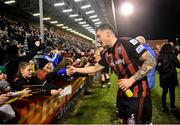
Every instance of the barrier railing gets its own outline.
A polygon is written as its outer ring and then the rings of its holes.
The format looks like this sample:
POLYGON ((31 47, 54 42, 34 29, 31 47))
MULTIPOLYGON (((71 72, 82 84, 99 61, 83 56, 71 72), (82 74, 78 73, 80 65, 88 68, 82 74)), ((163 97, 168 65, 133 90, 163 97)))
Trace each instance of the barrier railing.
POLYGON ((86 77, 80 77, 77 79, 72 83, 71 82, 72 89, 72 93, 68 95, 58 98, 58 96, 49 96, 33 95, 27 98, 24 98, 20 100, 18 100, 12 103, 12 106, 17 113, 17 117, 18 121, 17 123, 22 124, 31 124, 35 123, 42 124, 53 122, 51 121, 57 116, 58 112, 66 106, 66 105, 71 99, 78 91, 78 90, 84 86, 86 77))

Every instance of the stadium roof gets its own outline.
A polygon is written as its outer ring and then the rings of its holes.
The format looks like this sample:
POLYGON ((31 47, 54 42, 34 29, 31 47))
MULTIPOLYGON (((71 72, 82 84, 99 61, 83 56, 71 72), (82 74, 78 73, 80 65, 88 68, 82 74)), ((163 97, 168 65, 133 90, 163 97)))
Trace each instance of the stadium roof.
MULTIPOLYGON (((75 30, 84 34, 94 39, 94 31, 97 26, 102 23, 109 23, 115 27, 115 21, 116 21, 117 25, 118 32, 117 32, 119 36, 127 36, 134 37, 138 35, 144 35, 148 39, 172 38, 179 37, 180 29, 180 19, 177 17, 180 16, 180 11, 179 7, 180 5, 180 1, 176 0, 43 0, 44 10, 44 17, 51 17, 51 20, 46 20, 50 22, 53 21, 58 21, 51 24, 56 25, 63 26, 60 24, 63 24, 69 28, 75 30), (120 13, 120 6, 127 1, 132 2, 134 6, 134 13, 128 17, 123 17, 120 13), (112 1, 114 2, 115 8, 115 13, 116 19, 114 20, 112 8, 112 1)), ((16 0, 16 3, 13 5, 26 11, 32 14, 38 13, 39 7, 38 0, 16 0)), ((8 0, 0 0, 4 2, 8 0)))

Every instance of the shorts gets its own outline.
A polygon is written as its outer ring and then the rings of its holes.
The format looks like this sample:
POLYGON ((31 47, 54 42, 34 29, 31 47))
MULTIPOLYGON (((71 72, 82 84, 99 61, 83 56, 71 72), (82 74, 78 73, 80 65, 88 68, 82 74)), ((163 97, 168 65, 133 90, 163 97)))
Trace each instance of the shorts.
POLYGON ((118 116, 120 119, 124 119, 124 120, 127 125, 130 118, 131 119, 133 114, 134 117, 134 122, 137 124, 149 124, 151 123, 152 111, 152 101, 150 97, 145 97, 129 98, 121 96, 117 96, 117 104, 118 112, 118 116))

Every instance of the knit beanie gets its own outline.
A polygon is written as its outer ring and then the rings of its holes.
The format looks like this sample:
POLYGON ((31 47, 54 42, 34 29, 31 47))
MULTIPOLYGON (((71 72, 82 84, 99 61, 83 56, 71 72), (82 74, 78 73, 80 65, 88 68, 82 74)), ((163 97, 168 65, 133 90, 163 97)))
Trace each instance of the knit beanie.
POLYGON ((0 92, 8 86, 10 86, 10 85, 7 81, 3 80, 1 81, 0 82, 0 92))
POLYGON ((5 66, 0 66, 0 73, 5 73, 6 75, 7 71, 7 70, 5 66))

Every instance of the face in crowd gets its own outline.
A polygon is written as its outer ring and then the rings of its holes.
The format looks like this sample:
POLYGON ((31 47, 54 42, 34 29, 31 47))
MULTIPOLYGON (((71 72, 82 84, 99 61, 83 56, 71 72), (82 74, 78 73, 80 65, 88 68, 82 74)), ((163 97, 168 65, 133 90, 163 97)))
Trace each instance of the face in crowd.
POLYGON ((21 75, 25 78, 29 78, 32 77, 33 70, 32 69, 32 65, 30 63, 24 62, 20 64, 20 71, 21 75))
POLYGON ((6 80, 7 76, 7 74, 2 72, 0 72, 0 80, 6 80))
POLYGON ((2 80, 6 80, 7 78, 7 72, 6 74, 7 70, 5 66, 0 66, 0 82, 2 80))
POLYGON ((48 62, 44 67, 43 70, 45 70, 47 72, 52 72, 53 70, 53 63, 52 62, 48 62))

